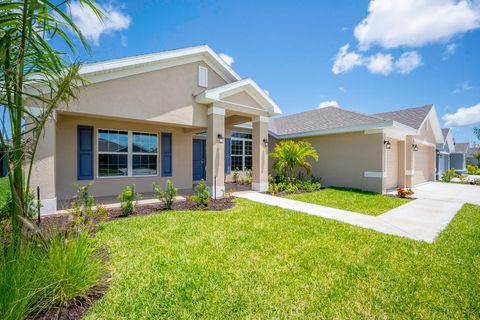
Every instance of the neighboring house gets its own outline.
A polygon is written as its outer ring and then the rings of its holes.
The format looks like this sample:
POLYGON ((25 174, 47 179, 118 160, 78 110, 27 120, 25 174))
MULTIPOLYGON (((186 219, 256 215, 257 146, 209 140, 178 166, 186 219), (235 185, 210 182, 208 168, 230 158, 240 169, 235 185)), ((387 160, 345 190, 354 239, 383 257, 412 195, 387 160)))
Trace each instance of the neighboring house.
POLYGON ((335 107, 322 108, 273 119, 270 123, 270 151, 274 148, 276 142, 283 139, 305 140, 311 143, 319 155, 319 162, 312 162, 313 175, 321 178, 322 184, 356 188, 382 193, 399 186, 411 187, 416 184, 435 180, 435 144, 444 142, 435 109, 432 105, 373 115, 367 115, 335 107))
POLYGON ((449 128, 442 128, 442 132, 444 139, 444 143, 437 144, 436 169, 437 179, 441 179, 443 172, 450 169, 450 153, 455 151, 455 145, 451 129, 449 128))
MULTIPOLYGON (((225 176, 231 173, 232 168, 252 170, 254 190, 265 191, 268 187, 268 150, 267 146, 269 117, 281 113, 280 107, 251 79, 243 79, 213 51, 207 46, 199 46, 83 65, 79 71, 89 84, 79 91, 78 98, 68 106, 60 106, 54 119, 46 124, 44 136, 38 147, 32 179, 32 187, 41 186, 43 213, 55 212, 58 203, 66 201, 73 196, 72 183, 94 182, 91 192, 94 197, 117 196, 125 186, 135 184, 137 191, 143 193, 152 192, 152 182, 165 183, 168 178, 180 189, 191 189, 195 181, 204 179, 212 194, 220 196, 225 192, 225 176), (251 121, 254 128, 249 132, 235 129, 234 125, 251 121)), ((29 102, 32 112, 37 106, 29 102)))
POLYGON ((469 148, 469 143, 456 143, 454 152, 451 152, 450 157, 450 168, 454 168, 456 173, 460 173, 462 174, 466 172, 466 161, 467 155, 469 148))
POLYGON ((477 157, 480 152, 480 148, 478 145, 474 147, 469 147, 466 160, 467 164, 472 164, 479 165, 479 161, 477 157))

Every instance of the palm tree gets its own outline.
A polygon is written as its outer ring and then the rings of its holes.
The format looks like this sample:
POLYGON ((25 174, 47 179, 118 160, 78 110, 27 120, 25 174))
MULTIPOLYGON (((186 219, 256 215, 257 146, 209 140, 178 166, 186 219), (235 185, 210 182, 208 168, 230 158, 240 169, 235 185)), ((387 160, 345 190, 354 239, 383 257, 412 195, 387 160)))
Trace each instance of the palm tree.
MULTIPOLYGON (((81 46, 89 52, 88 43, 73 21, 68 9, 69 1, 60 1, 55 4, 50 0, 1 0, 0 8, 0 104, 5 110, 2 126, 2 132, 10 131, 8 136, 0 135, 0 147, 4 148, 9 143, 10 157, 6 157, 8 162, 8 174, 12 198, 12 225, 14 231, 19 231, 21 221, 20 216, 25 216, 29 206, 29 187, 33 161, 38 143, 42 135, 45 124, 53 115, 58 105, 68 105, 76 96, 78 89, 85 82, 79 74, 80 61, 72 63, 70 53, 77 54, 77 49, 71 36, 80 40, 81 46), (66 45, 69 49, 69 53, 61 52, 52 47, 53 43, 60 46, 66 45), (26 101, 30 107, 35 105, 34 111, 26 106, 26 101), (9 130, 5 130, 7 120, 9 124, 9 130)), ((101 20, 102 14, 94 0, 77 0, 80 4, 91 9, 101 20)))
POLYGON ((283 175, 293 179, 298 168, 304 168, 309 175, 312 169, 311 165, 307 160, 308 156, 312 158, 316 161, 318 161, 318 156, 315 150, 309 142, 303 141, 283 140, 275 146, 274 151, 269 154, 270 157, 275 159, 273 167, 279 175, 283 175))

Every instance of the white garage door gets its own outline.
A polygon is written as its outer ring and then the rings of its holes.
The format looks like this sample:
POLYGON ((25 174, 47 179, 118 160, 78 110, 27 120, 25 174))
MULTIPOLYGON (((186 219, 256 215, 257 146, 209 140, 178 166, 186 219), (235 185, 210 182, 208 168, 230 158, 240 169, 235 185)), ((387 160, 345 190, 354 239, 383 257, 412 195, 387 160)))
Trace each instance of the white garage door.
POLYGON ((398 185, 398 142, 396 141, 391 141, 391 149, 386 150, 387 154, 387 161, 386 166, 387 164, 387 169, 386 188, 388 189, 392 189, 397 187, 398 185))
POLYGON ((414 152, 415 166, 415 173, 413 179, 413 185, 425 182, 434 180, 435 170, 434 160, 435 154, 435 148, 421 145, 418 146, 418 151, 414 152))

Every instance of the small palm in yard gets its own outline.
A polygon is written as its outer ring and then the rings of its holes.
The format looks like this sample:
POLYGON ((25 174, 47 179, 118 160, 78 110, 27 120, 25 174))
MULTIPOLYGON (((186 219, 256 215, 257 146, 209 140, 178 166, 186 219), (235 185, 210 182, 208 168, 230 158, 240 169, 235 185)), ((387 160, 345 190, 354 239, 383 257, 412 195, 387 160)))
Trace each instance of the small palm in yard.
POLYGON ((276 145, 274 151, 269 154, 269 157, 276 159, 274 160, 273 167, 278 174, 286 176, 292 179, 295 177, 296 171, 299 168, 305 169, 308 175, 312 171, 312 165, 307 160, 309 157, 318 162, 318 156, 315 150, 309 142, 303 141, 284 140, 276 145))

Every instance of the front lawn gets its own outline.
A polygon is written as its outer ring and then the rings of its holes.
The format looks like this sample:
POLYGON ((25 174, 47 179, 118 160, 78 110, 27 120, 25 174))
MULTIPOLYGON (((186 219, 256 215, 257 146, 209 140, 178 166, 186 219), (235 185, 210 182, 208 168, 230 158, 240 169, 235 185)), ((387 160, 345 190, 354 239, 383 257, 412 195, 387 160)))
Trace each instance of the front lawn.
POLYGON ((316 192, 295 194, 285 196, 288 198, 305 202, 356 212, 376 216, 384 213, 409 201, 408 199, 403 199, 371 192, 364 191, 356 189, 348 189, 342 188, 330 187, 316 192))
POLYGON ((354 318, 423 319, 479 318, 480 314, 480 215, 480 207, 466 204, 433 245, 384 234, 334 221, 236 198, 237 205, 232 209, 221 212, 168 211, 153 215, 119 219, 100 225, 97 238, 109 248, 112 279, 104 297, 96 303, 86 319, 224 318, 228 319, 245 318, 330 318, 350 319, 354 318))
POLYGON ((8 177, 4 177, 0 178, 0 212, 1 210, 5 204, 9 196, 10 192, 10 188, 9 184, 8 177))

